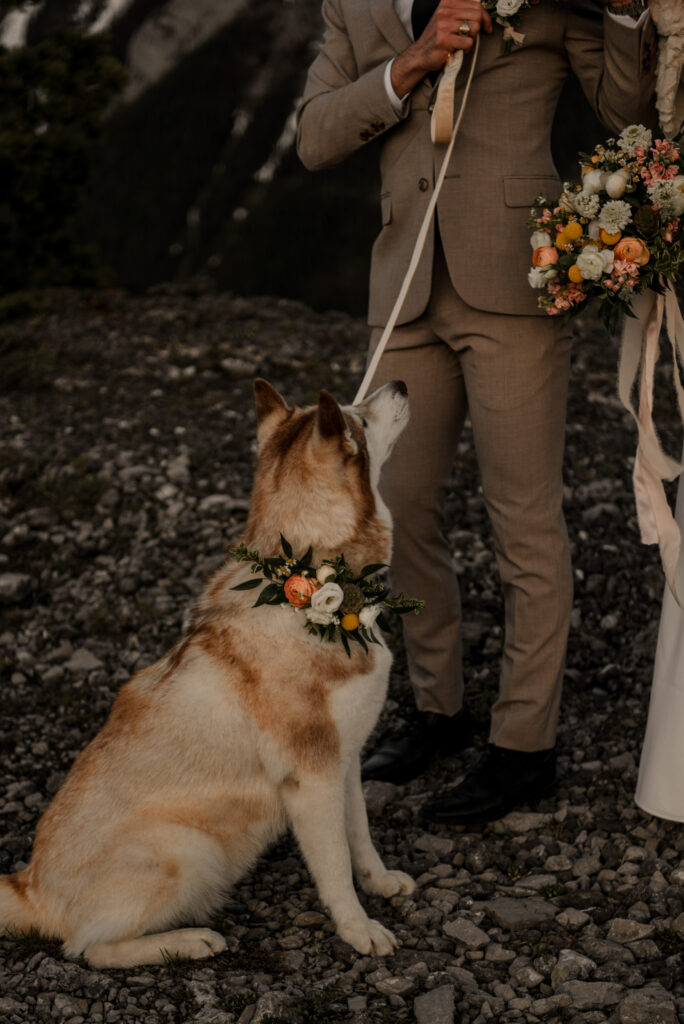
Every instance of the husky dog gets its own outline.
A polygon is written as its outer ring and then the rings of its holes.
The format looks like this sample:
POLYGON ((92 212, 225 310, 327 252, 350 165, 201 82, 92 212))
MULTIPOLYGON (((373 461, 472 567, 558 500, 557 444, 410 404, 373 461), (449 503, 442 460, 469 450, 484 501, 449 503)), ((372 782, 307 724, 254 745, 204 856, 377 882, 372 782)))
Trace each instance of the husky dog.
MULTIPOLYGON (((397 944, 390 930, 367 916, 354 891, 352 869, 365 892, 388 897, 415 889, 409 875, 386 869, 371 842, 360 778, 359 753, 376 721, 386 695, 391 656, 384 642, 346 652, 341 644, 309 635, 299 615, 275 605, 253 606, 254 593, 231 589, 250 577, 250 567, 231 560, 207 583, 188 634, 165 656, 123 685, 104 727, 80 755, 38 825, 31 862, 24 870, 0 878, 0 930, 37 930, 63 939, 66 956, 83 956, 96 968, 162 963, 167 954, 199 959, 225 950, 225 938, 207 927, 175 928, 176 923, 205 921, 270 842, 290 824, 340 937, 362 954, 390 955, 397 944)), ((259 455, 244 541, 265 556, 279 554, 281 532, 300 555, 312 544, 314 565, 343 553, 354 570, 391 559, 391 520, 377 490, 380 468, 408 419, 406 388, 401 382, 387 384, 360 405, 342 409, 325 390, 315 408, 289 408, 270 383, 255 381, 259 455)))

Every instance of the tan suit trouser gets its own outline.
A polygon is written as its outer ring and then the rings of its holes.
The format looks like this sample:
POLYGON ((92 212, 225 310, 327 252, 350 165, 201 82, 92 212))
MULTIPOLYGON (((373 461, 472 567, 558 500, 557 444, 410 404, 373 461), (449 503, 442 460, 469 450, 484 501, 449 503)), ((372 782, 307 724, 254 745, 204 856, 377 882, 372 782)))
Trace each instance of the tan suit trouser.
MULTIPOLYGON (((505 601, 505 633, 499 695, 492 712, 491 740, 500 746, 529 752, 554 745, 572 601, 572 576, 567 532, 562 511, 562 463, 570 351, 569 334, 549 318, 499 315, 469 308, 454 291, 438 244, 431 301, 421 318, 395 329, 371 387, 399 378, 407 383, 412 417, 383 472, 380 488, 394 517, 395 539, 392 573, 394 587, 410 596, 424 598, 428 604, 422 614, 403 617, 410 677, 419 709, 452 715, 462 706, 461 609, 457 577, 446 538, 444 506, 457 446, 466 415, 470 415, 485 504, 490 518, 505 601)), ((373 329, 371 352, 382 331, 373 329)))

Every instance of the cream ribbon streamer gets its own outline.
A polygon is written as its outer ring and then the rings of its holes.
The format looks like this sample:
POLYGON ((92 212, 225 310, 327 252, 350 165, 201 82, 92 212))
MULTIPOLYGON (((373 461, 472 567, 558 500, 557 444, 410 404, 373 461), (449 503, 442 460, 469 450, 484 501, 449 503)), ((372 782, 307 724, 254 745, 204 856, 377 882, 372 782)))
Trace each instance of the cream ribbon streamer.
POLYGON ((455 142, 465 110, 476 65, 480 42, 479 33, 476 37, 472 61, 459 113, 452 129, 454 87, 456 78, 463 62, 463 51, 448 57, 438 90, 431 126, 432 141, 444 142, 450 139, 437 179, 435 186, 416 240, 407 271, 394 306, 353 402, 354 406, 363 400, 394 328, 422 254, 430 225, 442 187, 455 142), (444 139, 445 116, 448 125, 444 139))
POLYGON ((662 480, 674 480, 684 469, 684 465, 663 452, 653 424, 653 392, 655 365, 658 357, 660 332, 664 317, 673 355, 673 373, 680 415, 684 421, 684 388, 680 377, 679 360, 684 367, 684 323, 673 286, 670 282, 664 282, 664 295, 648 290, 633 299, 634 318, 626 318, 623 331, 618 376, 618 394, 623 405, 630 413, 638 426, 638 442, 633 473, 633 480, 637 514, 642 542, 646 544, 659 543, 661 560, 669 587, 678 605, 682 606, 675 583, 681 545, 681 534, 667 500, 662 480), (637 410, 632 401, 632 391, 639 375, 639 401, 637 410))

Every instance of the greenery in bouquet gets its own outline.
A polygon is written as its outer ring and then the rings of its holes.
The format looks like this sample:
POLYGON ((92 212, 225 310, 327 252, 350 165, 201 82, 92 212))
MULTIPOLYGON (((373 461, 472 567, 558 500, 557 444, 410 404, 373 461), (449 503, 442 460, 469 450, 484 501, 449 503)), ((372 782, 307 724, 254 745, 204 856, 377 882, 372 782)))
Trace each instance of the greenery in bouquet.
POLYGON ((333 559, 325 559, 318 567, 312 566, 312 548, 300 557, 295 557, 290 543, 281 535, 282 556, 262 557, 257 550, 249 551, 244 543, 230 550, 238 561, 251 562, 251 572, 263 574, 258 578, 248 580, 232 588, 238 592, 262 587, 254 606, 279 605, 294 612, 301 612, 303 624, 310 634, 328 642, 340 641, 350 656, 350 641, 358 643, 367 651, 369 643, 379 642, 373 630, 376 623, 383 631, 389 628, 382 609, 398 615, 411 611, 418 613, 424 606, 424 601, 391 594, 388 586, 376 575, 388 567, 382 563, 366 565, 358 572, 353 571, 342 554, 333 559))
POLYGON ((631 315, 631 298, 648 287, 661 292, 666 281, 674 282, 679 278, 684 260, 684 162, 681 149, 682 135, 673 140, 653 139, 652 132, 641 125, 630 125, 616 138, 596 147, 592 154, 581 154, 582 185, 564 183, 563 192, 554 207, 541 195, 531 213, 533 259, 528 278, 531 287, 542 290, 537 303, 550 315, 573 316, 595 298, 599 300, 599 314, 610 331, 616 330, 622 314, 631 315))

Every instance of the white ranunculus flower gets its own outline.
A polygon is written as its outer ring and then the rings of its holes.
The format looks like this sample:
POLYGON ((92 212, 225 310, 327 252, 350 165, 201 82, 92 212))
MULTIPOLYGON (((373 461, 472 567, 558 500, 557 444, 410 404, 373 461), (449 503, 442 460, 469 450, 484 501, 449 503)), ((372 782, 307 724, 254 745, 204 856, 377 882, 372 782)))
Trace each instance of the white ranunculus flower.
POLYGON ((379 614, 381 607, 379 603, 363 607, 359 613, 359 620, 361 625, 368 629, 372 628, 379 614))
POLYGON ((496 12, 499 17, 506 18, 511 17, 517 13, 522 5, 522 0, 497 0, 496 12))
POLYGON ((608 274, 612 271, 615 257, 613 249, 608 247, 600 250, 599 254, 603 262, 603 267, 604 273, 608 274))
POLYGON ((317 613, 321 612, 332 613, 338 610, 344 598, 344 594, 342 589, 337 583, 327 582, 311 596, 311 609, 317 613))
POLYGON ((610 200, 603 205, 598 219, 599 227, 603 229, 610 235, 623 231, 632 218, 632 213, 630 205, 626 202, 621 200, 610 200))
POLYGON ((540 247, 547 247, 552 245, 552 238, 549 232, 539 230, 533 233, 530 240, 532 249, 534 250, 540 247))
POLYGON ((333 577, 337 574, 332 566, 324 564, 319 567, 316 573, 316 578, 319 583, 323 584, 332 577, 333 577))
POLYGON ((540 289, 545 287, 547 278, 542 267, 532 267, 528 274, 528 281, 531 287, 535 289, 540 289))
POLYGON ((647 151, 651 146, 653 137, 651 131, 643 125, 638 124, 634 124, 625 128, 618 138, 618 142, 623 152, 630 156, 635 156, 635 151, 637 146, 641 146, 647 151))
POLYGON ((306 608, 305 612, 307 620, 315 624, 326 626, 331 624, 334 620, 334 612, 318 611, 311 608, 306 608))
POLYGON ((600 226, 597 220, 593 220, 587 227, 586 232, 589 237, 594 240, 598 240, 600 232, 600 226))
POLYGON ((603 172, 595 169, 585 173, 582 183, 582 188, 585 193, 595 194, 600 192, 603 186, 603 172))
POLYGON ((585 247, 582 253, 577 257, 576 264, 582 275, 585 280, 592 280, 596 281, 600 280, 604 273, 604 263, 600 253, 597 247, 589 245, 585 247))

